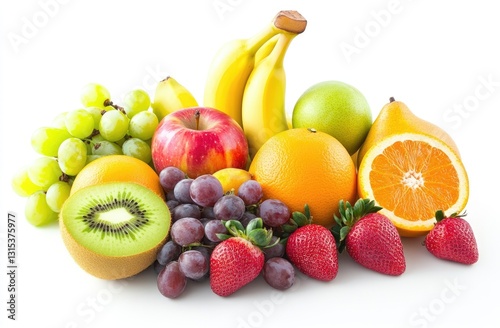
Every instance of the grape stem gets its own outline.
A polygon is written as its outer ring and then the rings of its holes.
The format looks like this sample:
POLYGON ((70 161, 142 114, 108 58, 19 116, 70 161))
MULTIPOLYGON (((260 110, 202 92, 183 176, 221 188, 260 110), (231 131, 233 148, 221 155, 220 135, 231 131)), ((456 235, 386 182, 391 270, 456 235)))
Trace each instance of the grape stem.
POLYGON ((94 129, 92 133, 91 133, 89 137, 86 138, 91 138, 100 134, 99 130, 95 129, 94 129))
POLYGON ((68 175, 63 172, 61 176, 59 177, 59 181, 68 182, 69 182, 70 177, 68 176, 70 175, 68 175))
POLYGON ((124 108, 112 102, 111 100, 107 99, 104 102, 104 106, 111 106, 120 111, 124 114, 126 114, 126 112, 124 108))

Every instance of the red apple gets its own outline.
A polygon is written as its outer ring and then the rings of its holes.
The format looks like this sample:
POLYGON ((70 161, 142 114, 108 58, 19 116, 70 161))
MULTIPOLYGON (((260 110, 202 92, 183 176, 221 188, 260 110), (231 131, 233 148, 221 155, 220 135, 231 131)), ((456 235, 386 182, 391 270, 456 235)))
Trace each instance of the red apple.
POLYGON ((173 112, 163 118, 159 124, 153 137, 151 144, 153 164, 158 173, 167 166, 174 166, 182 170, 192 179, 204 174, 211 174, 223 168, 231 167, 245 169, 247 164, 248 156, 248 144, 242 128, 228 115, 218 110, 207 107, 192 107, 173 112))

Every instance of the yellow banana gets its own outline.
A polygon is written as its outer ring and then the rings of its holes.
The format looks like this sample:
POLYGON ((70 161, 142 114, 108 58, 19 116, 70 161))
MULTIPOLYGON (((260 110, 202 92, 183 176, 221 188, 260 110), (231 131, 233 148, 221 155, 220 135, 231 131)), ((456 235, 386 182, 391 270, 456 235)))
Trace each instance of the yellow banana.
MULTIPOLYGON (((256 35, 248 39, 235 40, 226 44, 218 51, 213 60, 209 70, 204 92, 204 105, 210 107, 220 110, 231 116, 235 121, 242 125, 242 119, 241 115, 243 94, 247 81, 255 65, 256 59, 256 54, 263 45, 275 35, 285 30, 295 33, 300 33, 305 29, 306 21, 300 14, 295 11, 280 11, 275 17, 272 22, 256 35)), ((263 57, 265 50, 258 56, 263 57)), ((264 47, 269 49, 270 45, 264 47)))
POLYGON ((170 113, 183 108, 194 107, 198 106, 198 104, 192 93, 171 76, 169 76, 158 83, 155 93, 153 101, 151 105, 153 111, 157 116, 159 120, 170 113))
POLYGON ((276 45, 279 38, 279 33, 278 35, 274 35, 272 38, 265 42, 263 46, 259 48, 255 55, 255 59, 254 61, 256 66, 259 63, 268 56, 269 56, 272 51, 276 45))
POLYGON ((269 56, 263 59, 255 68, 252 72, 245 88, 242 103, 242 115, 243 129, 248 141, 250 156, 253 157, 258 150, 269 138, 278 133, 288 129, 285 107, 286 76, 283 64, 284 58, 289 45, 293 39, 298 34, 283 32, 280 34, 276 45, 269 56))

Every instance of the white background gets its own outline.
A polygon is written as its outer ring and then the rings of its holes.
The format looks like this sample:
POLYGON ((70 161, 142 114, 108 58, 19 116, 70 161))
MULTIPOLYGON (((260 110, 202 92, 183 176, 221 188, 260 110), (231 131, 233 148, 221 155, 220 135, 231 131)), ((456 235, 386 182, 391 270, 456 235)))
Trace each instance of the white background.
POLYGON ((270 1, 226 0, 168 1, 26 0, 22 1, 1 1, 0 15, 1 185, 1 261, 3 270, 7 271, 6 224, 8 211, 16 213, 18 238, 17 321, 7 320, 7 274, 0 272, 0 317, 10 327, 47 327, 64 328, 169 326, 175 324, 185 327, 272 327, 287 322, 294 327, 376 327, 443 327, 500 326, 499 310, 500 274, 498 235, 500 225, 495 200, 499 185, 497 151, 500 96, 500 59, 498 10, 493 1, 438 1, 422 0, 330 1, 270 1), (287 75, 287 108, 290 112, 296 100, 307 87, 324 80, 339 80, 352 84, 363 92, 371 106, 374 118, 391 95, 403 101, 418 115, 446 129, 458 143, 470 180, 470 198, 467 208, 469 221, 475 232, 480 254, 479 262, 472 267, 436 260, 421 245, 421 239, 404 239, 407 269, 401 277, 389 277, 361 268, 344 253, 340 258, 338 277, 330 283, 321 283, 298 274, 296 287, 284 292, 273 291, 261 278, 226 299, 212 294, 208 283, 190 283, 185 293, 177 301, 164 298, 157 290, 154 272, 150 270, 130 279, 114 282, 103 281, 86 274, 75 264, 62 243, 57 226, 36 229, 25 221, 23 213, 24 200, 12 192, 9 181, 16 170, 37 156, 30 147, 30 137, 35 128, 49 124, 58 113, 78 108, 80 88, 88 82, 102 83, 111 91, 113 100, 119 103, 124 93, 139 86, 152 94, 157 81, 170 75, 189 88, 201 103, 208 66, 216 50, 226 41, 250 36, 263 28, 280 9, 296 9, 308 19, 307 31, 293 40, 285 60, 287 75), (351 54, 342 51, 350 47, 351 54))

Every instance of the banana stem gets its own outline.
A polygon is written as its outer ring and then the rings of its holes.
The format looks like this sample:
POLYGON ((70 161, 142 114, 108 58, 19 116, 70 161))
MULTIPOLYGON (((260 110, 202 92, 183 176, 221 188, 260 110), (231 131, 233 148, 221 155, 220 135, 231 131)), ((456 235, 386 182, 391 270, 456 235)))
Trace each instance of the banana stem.
POLYGON ((299 13, 297 11, 287 10, 283 10, 278 13, 274 18, 272 24, 270 24, 263 30, 259 33, 252 37, 247 40, 247 46, 250 52, 255 54, 259 48, 260 48, 270 39, 275 35, 279 33, 285 33, 295 35, 302 33, 305 30, 307 23, 306 19, 299 13))
POLYGON ((284 61, 285 55, 290 44, 297 34, 285 32, 282 32, 280 35, 277 43, 271 54, 275 62, 276 67, 277 66, 282 66, 284 61))
POLYGON ((307 21, 299 12, 291 10, 281 10, 275 17, 273 21, 275 27, 281 30, 289 32, 295 34, 299 34, 301 33, 306 29, 307 21))
POLYGON ((263 30, 254 36, 248 39, 247 42, 247 47, 250 53, 255 54, 267 41, 280 32, 278 29, 274 28, 274 25, 270 24, 263 30))

